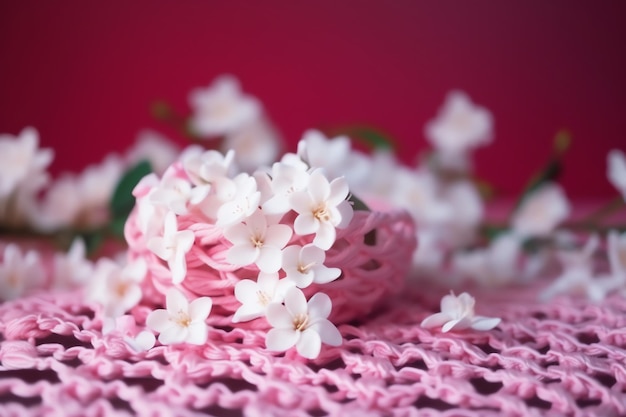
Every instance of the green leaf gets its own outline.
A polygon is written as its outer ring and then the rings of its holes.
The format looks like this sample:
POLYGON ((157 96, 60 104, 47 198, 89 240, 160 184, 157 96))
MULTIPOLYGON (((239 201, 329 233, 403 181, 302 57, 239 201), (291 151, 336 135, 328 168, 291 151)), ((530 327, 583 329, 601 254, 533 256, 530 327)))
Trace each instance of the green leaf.
POLYGON ((88 256, 95 254, 104 242, 104 235, 103 231, 94 231, 90 232, 84 232, 77 235, 82 238, 85 244, 87 255, 88 256))
POLYGON ((142 161, 129 169, 121 178, 117 184, 109 205, 111 215, 114 220, 127 217, 135 205, 135 198, 132 194, 132 191, 141 179, 152 172, 152 167, 148 161, 142 161))

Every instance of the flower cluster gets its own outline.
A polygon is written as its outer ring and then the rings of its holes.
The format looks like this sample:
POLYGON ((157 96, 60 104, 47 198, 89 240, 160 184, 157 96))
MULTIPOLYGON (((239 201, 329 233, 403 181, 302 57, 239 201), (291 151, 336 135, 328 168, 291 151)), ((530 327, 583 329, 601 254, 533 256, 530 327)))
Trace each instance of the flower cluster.
MULTIPOLYGON (((353 216, 353 208, 347 183, 343 177, 328 178, 323 168, 312 166, 305 153, 284 155, 282 160, 265 169, 260 169, 251 174, 238 171, 234 163, 235 152, 222 153, 191 146, 183 151, 179 160, 166 170, 162 177, 152 174, 142 179, 134 190, 137 200, 135 221, 145 239, 145 247, 169 269, 171 290, 185 286, 188 261, 196 256, 191 253, 197 239, 193 229, 214 228, 229 244, 224 258, 232 267, 247 271, 248 277, 237 282, 234 288, 235 297, 241 304, 232 317, 235 323, 266 317, 270 325, 285 325, 279 316, 291 317, 295 331, 301 332, 305 341, 315 340, 337 345, 336 333, 328 330, 332 325, 326 320, 331 308, 331 299, 323 293, 314 294, 309 301, 313 306, 324 305, 323 312, 316 311, 307 317, 301 301, 304 297, 301 290, 313 284, 326 284, 339 278, 342 270, 325 266, 325 252, 335 244, 338 229, 347 228, 353 216), (320 332, 317 339, 311 339, 311 332, 320 332)), ((268 334, 268 348, 290 347, 295 344, 304 356, 315 357, 319 354, 319 343, 311 345, 305 350, 295 342, 288 346, 276 342, 275 331, 268 334)), ((154 312, 146 323, 154 330, 163 333, 165 313, 154 312)), ((170 303, 180 307, 184 293, 167 291, 168 311, 173 315, 170 303)), ((191 319, 174 319, 178 327, 190 328, 191 319)), ((161 343, 180 341, 178 337, 159 337, 161 343)), ((196 341, 203 339, 192 332, 189 337, 196 341)))

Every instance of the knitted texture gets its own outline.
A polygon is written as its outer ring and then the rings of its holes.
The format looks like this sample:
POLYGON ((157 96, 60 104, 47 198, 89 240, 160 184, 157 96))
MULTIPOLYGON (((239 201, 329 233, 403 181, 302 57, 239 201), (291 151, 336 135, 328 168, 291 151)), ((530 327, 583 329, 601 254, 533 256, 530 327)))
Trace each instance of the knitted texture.
MULTIPOLYGON (((502 317, 502 324, 488 332, 441 333, 419 327, 420 320, 438 309, 437 302, 444 292, 424 285, 410 285, 396 297, 387 297, 385 305, 369 315, 339 326, 344 341, 340 347, 325 346, 316 361, 305 360, 292 350, 280 354, 268 352, 264 347, 265 330, 212 326, 206 346, 160 346, 138 354, 123 341, 124 326, 103 337, 102 323, 79 291, 33 295, 0 305, 0 331, 2 338, 0 353, 0 416, 96 416, 119 415, 160 416, 224 415, 267 416, 373 415, 396 416, 626 416, 626 299, 614 295, 598 305, 566 296, 545 304, 537 302, 537 293, 548 281, 527 287, 492 291, 472 289, 480 314, 502 317)), ((148 311, 141 305, 131 311, 140 326, 148 311)))
MULTIPOLYGON (((416 244, 414 221, 405 210, 388 211, 357 211, 346 229, 337 229, 337 240, 326 253, 325 266, 341 268, 342 274, 337 280, 323 284, 313 284, 303 290, 308 298, 319 291, 325 293, 331 298, 333 305, 330 320, 337 324, 356 319, 371 312, 380 302, 402 290, 416 244)), ((241 279, 256 279, 259 269, 253 264, 246 267, 237 267, 226 261, 226 254, 231 244, 223 235, 223 228, 207 223, 201 215, 192 213, 178 217, 178 230, 192 230, 196 240, 186 257, 187 273, 181 285, 188 297, 210 296, 213 301, 213 309, 209 318, 208 324, 230 325, 233 314, 241 304, 234 296, 234 287, 241 279)), ((158 304, 163 304, 165 292, 172 286, 171 272, 165 263, 146 247, 146 239, 137 224, 137 210, 134 210, 126 224, 125 233, 131 259, 143 258, 147 261, 149 272, 144 284, 144 298, 158 304)), ((268 328, 266 319, 258 319, 252 322, 241 324, 247 327, 268 328)), ((294 236, 289 244, 304 245, 311 242, 311 237, 294 236)))

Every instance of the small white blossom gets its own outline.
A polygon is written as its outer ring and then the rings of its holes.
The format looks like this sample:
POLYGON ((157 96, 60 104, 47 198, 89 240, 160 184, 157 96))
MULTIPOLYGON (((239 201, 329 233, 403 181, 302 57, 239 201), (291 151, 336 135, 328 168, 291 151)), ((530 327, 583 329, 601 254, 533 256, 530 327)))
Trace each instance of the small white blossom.
POLYGON ((607 159, 607 176, 612 185, 620 192, 626 201, 626 157, 622 151, 614 149, 609 152, 607 159))
POLYGON ((156 188, 153 189, 148 198, 150 202, 158 206, 164 207, 178 215, 183 215, 189 212, 188 204, 197 205, 201 203, 207 196, 210 190, 208 187, 194 187, 185 179, 173 177, 164 177, 156 188))
POLYGON ((226 150, 234 150, 236 163, 237 167, 245 172, 251 173, 260 167, 269 165, 275 161, 281 149, 282 142, 277 133, 265 120, 259 120, 248 124, 233 132, 226 135, 222 148, 226 150))
POLYGON ((257 189, 256 179, 246 173, 241 173, 232 180, 225 179, 217 184, 217 196, 221 204, 217 210, 217 218, 216 225, 226 227, 243 221, 255 212, 260 203, 261 194, 257 189))
POLYGON ((310 174, 303 167, 282 162, 278 162, 272 165, 272 170, 270 187, 272 192, 270 197, 262 205, 263 211, 269 214, 283 214, 291 210, 291 205, 289 201, 290 197, 294 192, 303 191, 308 186, 310 174))
POLYGON ((562 267, 562 272, 554 281, 551 285, 544 289, 540 295, 540 299, 546 301, 560 294, 573 294, 584 295, 590 300, 596 302, 603 300, 610 291, 614 289, 615 285, 615 280, 608 277, 595 277, 593 269, 593 256, 601 243, 597 235, 592 235, 587 241, 582 249, 577 250, 559 251, 557 255, 562 267))
POLYGON ((570 212, 570 206, 561 187, 553 183, 549 183, 544 185, 540 188, 528 195, 514 215, 512 222, 513 231, 521 237, 544 237, 550 234, 562 221, 566 219, 570 212))
POLYGON ((168 208, 157 206, 150 201, 150 195, 157 189, 160 182, 156 174, 152 173, 142 178, 133 191, 133 195, 136 199, 136 222, 138 227, 147 243, 151 238, 160 234, 165 216, 168 212, 168 208))
POLYGON ((339 177, 330 182, 324 175, 322 169, 317 169, 311 174, 307 189, 292 193, 289 200, 292 207, 298 214, 294 223, 294 231, 300 235, 316 234, 313 243, 322 249, 327 250, 332 246, 336 238, 336 228, 345 228, 353 218, 353 210, 351 204, 346 199, 349 194, 348 185, 343 177, 339 177))
POLYGON ((488 110, 473 104, 467 95, 459 91, 452 91, 448 96, 436 119, 427 124, 425 130, 426 137, 435 147, 439 151, 444 154, 462 154, 480 145, 488 144, 492 138, 492 116, 488 110))
POLYGON ((102 333, 106 335, 116 331, 120 333, 127 345, 137 352, 141 352, 146 351, 154 347, 156 340, 155 336, 151 331, 145 330, 138 331, 138 327, 136 323, 135 318, 131 315, 123 315, 115 318, 106 317, 103 324, 102 333))
POLYGON ((224 236, 234 245, 227 251, 227 261, 235 265, 244 266, 255 263, 262 272, 271 273, 276 272, 282 267, 282 250, 288 243, 292 235, 292 230, 289 225, 268 223, 268 219, 261 210, 256 210, 245 222, 224 228, 224 236))
POLYGON ((324 265, 325 259, 325 251, 314 245, 310 244, 303 247, 296 245, 286 247, 283 253, 283 269, 286 274, 286 279, 292 281, 300 288, 306 288, 312 283, 324 284, 332 281, 338 278, 341 274, 340 268, 329 268, 324 265))
POLYGON ((129 263, 123 266, 119 263, 107 258, 101 258, 95 265, 92 278, 87 289, 87 299, 91 301, 99 304, 103 307, 104 315, 110 318, 115 318, 121 316, 140 302, 142 295, 142 291, 140 285, 144 279, 147 273, 147 265, 145 261, 140 258, 129 263))
POLYGON ((450 203, 440 196, 440 187, 436 177, 430 171, 424 170, 411 170, 401 167, 394 174, 394 186, 391 192, 391 199, 397 206, 407 209, 419 225, 440 226, 451 220, 454 213, 454 210, 450 203))
POLYGON ((279 279, 278 273, 268 273, 260 272, 256 282, 248 279, 240 280, 235 287, 235 297, 242 304, 234 314, 232 321, 236 323, 252 320, 256 318, 265 316, 266 307, 271 303, 282 303, 287 289, 295 284, 291 281, 283 279, 279 279))
POLYGON ((19 297, 43 284, 45 280, 45 273, 38 253, 32 250, 27 251, 24 255, 16 244, 10 243, 4 247, 2 260, 0 263, 0 301, 12 300, 19 297))
POLYGON ((626 280, 626 232, 619 234, 617 231, 611 230, 608 235, 608 254, 612 273, 620 277, 624 280, 626 280))
POLYGON ((494 328, 501 322, 501 318, 492 318, 475 315, 474 309, 475 305, 475 299, 469 293, 464 292, 457 296, 452 293, 443 297, 440 306, 441 312, 433 314, 422 321, 421 326, 425 328, 430 328, 442 326, 440 330, 444 333, 453 330, 462 330, 470 328, 475 330, 484 331, 490 330, 494 328))
POLYGON ((186 259, 186 255, 190 250, 193 245, 195 238, 194 232, 187 230, 178 231, 176 216, 173 212, 168 212, 165 217, 164 224, 163 236, 156 236, 151 238, 147 243, 147 247, 160 258, 166 261, 172 274, 172 280, 174 284, 179 284, 184 280, 187 270, 186 259))
POLYGON ((266 311, 266 318, 273 328, 266 334, 266 347, 272 351, 286 351, 295 345, 297 351, 301 356, 311 359, 317 358, 320 352, 322 343, 328 344, 332 346, 339 346, 342 342, 342 336, 335 326, 327 319, 332 309, 332 302, 326 294, 320 293, 315 294, 308 302, 301 290, 291 286, 286 292, 284 304, 274 303, 269 304, 266 311))
POLYGON ((186 148, 181 155, 182 165, 190 180, 195 186, 210 186, 220 179, 229 178, 235 169, 234 165, 235 151, 231 149, 224 154, 214 150, 205 150, 201 146, 193 145, 186 148))
POLYGON ((309 168, 324 168, 326 173, 333 178, 342 174, 346 167, 346 163, 350 156, 351 152, 350 139, 346 136, 341 136, 331 139, 327 138, 324 134, 316 130, 307 130, 298 144, 297 155, 308 164, 309 168))
POLYGON ((67 253, 55 254, 53 267, 54 271, 53 276, 53 282, 56 287, 63 288, 70 288, 86 284, 92 275, 94 266, 92 262, 86 258, 86 247, 84 241, 80 238, 76 238, 67 253))
POLYGON ((25 181, 30 180, 32 176, 45 175, 45 170, 51 162, 53 158, 53 151, 49 149, 40 149, 38 133, 34 128, 29 127, 22 130, 18 136, 3 134, 0 135, 0 198, 8 197, 11 194, 25 181))
POLYGON ((151 312, 146 319, 146 325, 154 331, 160 333, 158 340, 164 345, 168 345, 182 343, 187 343, 197 345, 201 345, 206 342, 208 335, 208 329, 205 321, 209 315, 212 308, 212 300, 208 297, 200 297, 195 299, 190 303, 182 292, 175 288, 170 288, 166 294, 166 309, 158 309, 151 312))
POLYGON ((165 171, 178 157, 180 151, 173 141, 163 136, 158 132, 150 130, 141 130, 138 135, 135 143, 132 147, 126 154, 126 160, 133 165, 141 161, 146 160, 151 164, 152 171, 158 175, 162 175, 165 171))
POLYGON ((238 81, 234 77, 226 75, 218 78, 208 88, 192 90, 189 98, 190 104, 194 111, 190 126, 199 136, 211 138, 221 136, 238 129, 259 118, 262 112, 261 104, 253 97, 242 94, 238 81))

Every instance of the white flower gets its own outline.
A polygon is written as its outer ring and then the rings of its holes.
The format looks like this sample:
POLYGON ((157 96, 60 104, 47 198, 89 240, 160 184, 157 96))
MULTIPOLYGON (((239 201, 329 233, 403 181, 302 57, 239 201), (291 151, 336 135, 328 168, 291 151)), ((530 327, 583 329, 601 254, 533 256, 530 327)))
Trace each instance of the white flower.
POLYGON ((234 314, 232 321, 236 323, 252 320, 256 318, 264 316, 267 306, 271 303, 282 303, 287 289, 294 285, 290 280, 279 280, 278 273, 266 273, 260 272, 256 282, 251 280, 245 279, 238 282, 235 287, 235 297, 242 304, 234 314))
POLYGON ((303 247, 295 245, 290 246, 286 248, 283 253, 283 269, 286 274, 286 279, 292 281, 300 288, 307 288, 312 282, 323 284, 330 282, 338 278, 341 274, 340 268, 329 268, 324 265, 325 259, 325 251, 314 245, 310 244, 303 247))
POLYGON ((308 164, 310 168, 324 168, 327 173, 333 177, 339 176, 346 167, 346 163, 351 153, 350 139, 346 136, 341 136, 331 139, 327 138, 324 134, 316 130, 307 130, 298 144, 297 155, 308 164))
POLYGON ((234 245, 227 251, 227 261, 235 265, 244 266, 255 263, 262 272, 271 273, 276 272, 282 267, 282 250, 289 241, 292 235, 292 227, 282 224, 268 224, 268 220, 261 210, 256 210, 245 222, 224 228, 224 236, 234 245))
POLYGON ((425 133, 427 138, 441 153, 462 154, 471 149, 490 142, 492 134, 492 117, 488 110, 473 104, 467 95, 459 91, 453 91, 448 94, 447 98, 436 119, 426 124, 425 133))
POLYGON ((161 135, 160 133, 150 130, 142 130, 138 135, 135 143, 132 147, 126 154, 126 160, 133 165, 145 160, 149 161, 153 172, 161 176, 165 171, 177 158, 180 152, 179 148, 175 144, 174 142, 161 135))
POLYGON ((305 358, 314 359, 319 355, 322 342, 334 346, 339 346, 342 342, 342 336, 334 325, 327 318, 332 310, 332 302, 326 294, 320 293, 315 294, 307 303, 305 296, 299 289, 292 287, 287 290, 285 297, 285 305, 274 303, 269 304, 266 311, 266 318, 273 328, 266 334, 266 347, 272 351, 285 351, 295 345, 298 353, 305 358))
POLYGON ((492 318, 475 315, 474 309, 475 303, 475 299, 469 293, 464 292, 457 296, 452 293, 443 297, 440 304, 441 311, 426 318, 422 321, 421 326, 425 328, 430 328, 442 326, 442 332, 447 332, 453 330, 462 330, 470 328, 475 330, 484 331, 490 330, 496 327, 500 322, 501 318, 492 318))
POLYGON ((75 225, 83 227, 92 227, 104 224, 109 218, 109 205, 112 195, 124 169, 123 161, 115 155, 109 155, 99 164, 90 165, 78 175, 67 174, 52 183, 47 192, 41 205, 39 216, 34 220, 38 228, 46 231, 55 230, 75 225))
POLYGON ((484 209, 482 200, 475 186, 470 181, 457 181, 444 189, 443 195, 443 199, 451 209, 452 214, 446 225, 442 228, 442 232, 448 245, 454 247, 459 247, 469 244, 474 240, 477 228, 483 217, 484 209))
POLYGON ((45 271, 42 265, 38 253, 32 250, 27 251, 24 255, 16 244, 10 243, 4 248, 2 261, 0 263, 0 301, 3 301, 15 299, 23 295, 27 292, 43 284, 45 280, 45 271))
POLYGON ((227 135, 222 146, 223 150, 234 150, 236 159, 236 164, 242 171, 250 173, 262 166, 267 166, 275 161, 281 149, 281 141, 276 131, 264 120, 259 120, 248 124, 227 135))
POLYGON ((566 293, 573 294, 580 294, 586 296, 589 300, 597 302, 602 300, 615 286, 615 280, 607 277, 594 277, 593 272, 593 255, 600 245, 600 241, 597 235, 592 235, 587 241, 582 249, 578 250, 560 251, 557 255, 563 269, 561 273, 551 285, 544 289, 540 295, 540 299, 546 301, 560 294, 566 293))
POLYGON ((106 335, 116 331, 120 333, 127 345, 137 352, 147 351, 155 346, 156 339, 153 333, 147 330, 138 331, 135 319, 132 315, 123 315, 115 318, 107 317, 103 321, 102 333, 106 335))
POLYGON ((119 317, 139 303, 142 296, 142 291, 140 285, 144 279, 147 273, 147 264, 143 259, 139 258, 129 263, 124 266, 108 258, 101 258, 95 265, 93 273, 87 291, 87 299, 91 301, 99 304, 103 307, 104 315, 111 318, 119 317))
POLYGON ((37 131, 33 127, 29 127, 22 130, 18 136, 14 136, 5 134, 0 135, 0 198, 6 197, 13 193, 21 183, 30 179, 30 177, 45 174, 45 170, 53 159, 53 153, 51 149, 39 149, 39 139, 37 131))
POLYGON ((208 297, 201 297, 197 298, 190 303, 182 292, 175 288, 170 288, 166 294, 166 309, 158 309, 151 312, 146 319, 147 326, 154 331, 160 333, 158 340, 164 345, 168 345, 182 343, 187 343, 197 345, 201 345, 206 342, 208 335, 207 325, 205 321, 209 315, 212 308, 212 300, 208 297))
POLYGON ((544 237, 550 234, 562 221, 566 219, 570 212, 570 206, 561 187, 553 183, 547 183, 526 197, 512 219, 512 225, 513 231, 521 237, 544 237))
POLYGON ((607 159, 607 176, 612 185, 621 193, 626 201, 626 157, 622 151, 614 149, 609 152, 607 159))
POLYGON ((205 150, 199 146, 190 146, 185 149, 181 155, 181 161, 184 169, 192 183, 197 186, 202 186, 211 185, 224 178, 229 178, 234 169, 233 163, 235 156, 235 151, 231 149, 224 154, 214 150, 205 150))
POLYGON ((270 188, 272 192, 270 197, 262 205, 263 211, 269 214, 283 214, 292 209, 289 201, 290 196, 295 192, 304 190, 308 186, 310 174, 301 166, 289 164, 281 161, 273 164, 272 168, 270 188))
POLYGON ((194 187, 185 179, 170 176, 163 178, 158 186, 153 189, 148 198, 150 202, 158 206, 164 207, 178 215, 183 215, 189 213, 188 204, 197 205, 201 203, 207 196, 210 190, 208 187, 194 187))
POLYGON ((415 171, 402 167, 397 170, 394 174, 394 184, 391 194, 391 199, 397 206, 407 209, 414 219, 421 225, 440 225, 451 220, 454 212, 450 204, 440 196, 439 184, 437 180, 431 172, 426 170, 419 170, 415 171))
POLYGON ((608 235, 608 254, 612 273, 618 276, 622 277, 622 279, 626 280, 626 232, 621 234, 614 230, 611 230, 608 235))
POLYGON ((306 190, 292 193, 289 199, 291 206, 298 214, 294 223, 294 231, 301 236, 315 233, 314 244, 322 249, 327 250, 332 246, 336 238, 336 228, 343 228, 347 226, 353 217, 353 210, 351 205, 346 199, 349 193, 348 186, 344 178, 340 177, 329 183, 321 169, 316 169, 310 177, 308 186, 306 190))
POLYGON ((172 279, 173 283, 178 284, 184 280, 187 270, 186 260, 185 256, 190 250, 193 245, 195 238, 193 231, 188 230, 178 231, 176 216, 173 212, 168 212, 165 217, 164 224, 163 236, 156 236, 151 238, 147 243, 147 247, 160 258, 166 261, 172 274, 172 279))
POLYGON ((510 233, 500 235, 493 240, 487 248, 463 252, 458 252, 453 255, 452 266, 456 272, 481 284, 490 286, 507 284, 518 278, 522 278, 524 274, 519 271, 518 262, 520 256, 521 246, 520 239, 515 235, 510 233))
POLYGON ((261 104, 253 97, 242 94, 238 81, 234 77, 226 75, 217 78, 209 88, 192 90, 189 98, 190 104, 194 111, 193 117, 191 121, 191 128, 199 135, 205 137, 212 137, 221 136, 240 128, 260 117, 262 111, 261 104))
POLYGON ((261 194, 257 189, 256 179, 246 173, 241 173, 232 180, 225 179, 217 184, 217 198, 222 204, 217 210, 217 216, 216 225, 226 227, 241 222, 254 213, 259 206, 261 194))
POLYGON ((94 264, 86 258, 86 247, 84 241, 80 238, 76 238, 67 253, 55 254, 54 259, 54 267, 53 280, 55 286, 61 288, 69 288, 85 284, 91 278, 93 271, 94 264))
POLYGON ((165 216, 168 212, 167 207, 158 207, 150 201, 150 196, 158 187, 160 181, 155 173, 152 173, 142 178, 133 191, 133 195, 137 199, 135 204, 137 213, 136 222, 138 227, 146 242, 153 237, 159 235, 165 216))

